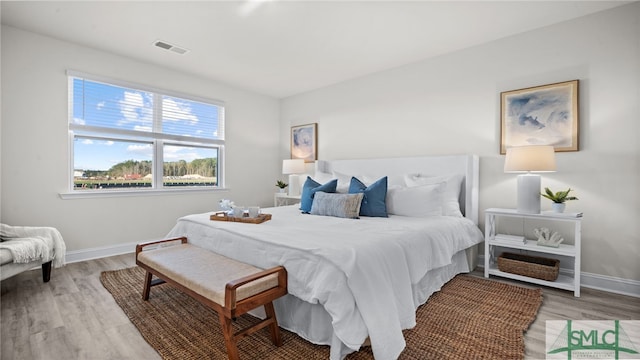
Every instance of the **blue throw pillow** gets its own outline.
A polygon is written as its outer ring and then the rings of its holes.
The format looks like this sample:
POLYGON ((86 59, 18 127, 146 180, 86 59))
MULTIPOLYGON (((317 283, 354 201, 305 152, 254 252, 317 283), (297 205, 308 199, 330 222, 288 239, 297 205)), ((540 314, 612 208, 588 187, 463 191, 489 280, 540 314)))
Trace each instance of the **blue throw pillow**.
POLYGON ((301 196, 300 210, 304 213, 308 213, 311 211, 313 200, 314 195, 317 191, 321 191, 327 193, 335 193, 337 185, 337 179, 332 180, 322 185, 321 185, 308 176, 303 186, 301 196))
POLYGON ((386 207, 387 182, 388 182, 386 175, 372 184, 368 187, 355 177, 351 178, 349 189, 349 194, 360 193, 364 193, 364 195, 360 210, 360 216, 379 217, 388 217, 386 207))

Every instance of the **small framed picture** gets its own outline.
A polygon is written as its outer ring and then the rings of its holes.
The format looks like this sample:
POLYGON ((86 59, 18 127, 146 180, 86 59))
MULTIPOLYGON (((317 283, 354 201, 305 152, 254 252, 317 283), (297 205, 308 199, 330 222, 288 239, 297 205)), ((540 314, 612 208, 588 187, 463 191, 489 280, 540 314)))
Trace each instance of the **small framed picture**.
POLYGON ((291 159, 303 159, 307 162, 312 162, 317 160, 317 123, 295 126, 291 127, 291 159))
POLYGON ((553 145, 556 151, 578 151, 579 132, 578 127, 579 123, 578 110, 578 88, 579 80, 563 82, 504 92, 501 93, 501 136, 500 153, 505 155, 507 147, 534 145, 553 145))

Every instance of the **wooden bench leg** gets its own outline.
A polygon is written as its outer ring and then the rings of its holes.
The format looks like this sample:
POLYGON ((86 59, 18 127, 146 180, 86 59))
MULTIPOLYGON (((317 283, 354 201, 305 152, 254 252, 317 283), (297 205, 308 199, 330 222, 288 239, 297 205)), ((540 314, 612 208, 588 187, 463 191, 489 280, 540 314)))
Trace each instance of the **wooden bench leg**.
POLYGON ((273 322, 269 326, 270 331, 272 340, 275 346, 282 346, 282 340, 277 322, 276 314, 272 302, 269 302, 264 305, 265 311, 267 318, 273 319, 273 322))
POLYGON ((239 360, 239 354, 234 337, 234 332, 231 319, 228 318, 221 314, 219 314, 219 317, 225 341, 225 344, 227 349, 227 353, 230 360, 239 360))
POLYGON ((142 296, 143 300, 146 301, 149 299, 149 295, 151 286, 152 277, 154 275, 148 271, 147 271, 145 276, 144 285, 142 296))
POLYGON ((52 265, 52 261, 48 261, 50 262, 43 263, 42 266, 42 270, 43 282, 49 282, 50 280, 52 265))

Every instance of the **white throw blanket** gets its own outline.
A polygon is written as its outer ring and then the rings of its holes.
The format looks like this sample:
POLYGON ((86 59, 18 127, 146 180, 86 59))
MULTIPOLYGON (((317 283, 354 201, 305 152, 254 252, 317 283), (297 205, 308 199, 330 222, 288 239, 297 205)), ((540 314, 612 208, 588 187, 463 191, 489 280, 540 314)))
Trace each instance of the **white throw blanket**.
POLYGON ((65 265, 65 260, 66 246, 61 234, 57 229, 50 227, 34 227, 12 226, 4 224, 0 224, 0 237, 2 240, 0 247, 9 250, 13 257, 14 263, 27 263, 39 260, 45 262, 53 260, 53 266, 57 268, 65 265))

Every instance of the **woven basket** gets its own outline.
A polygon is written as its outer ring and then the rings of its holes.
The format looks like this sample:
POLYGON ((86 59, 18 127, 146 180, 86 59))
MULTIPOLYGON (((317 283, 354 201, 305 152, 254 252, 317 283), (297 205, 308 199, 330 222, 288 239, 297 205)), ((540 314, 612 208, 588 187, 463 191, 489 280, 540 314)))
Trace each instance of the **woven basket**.
POLYGON ((558 278, 560 260, 541 257, 504 252, 498 258, 498 269, 501 271, 520 275, 544 280, 549 281, 554 281, 558 278))

